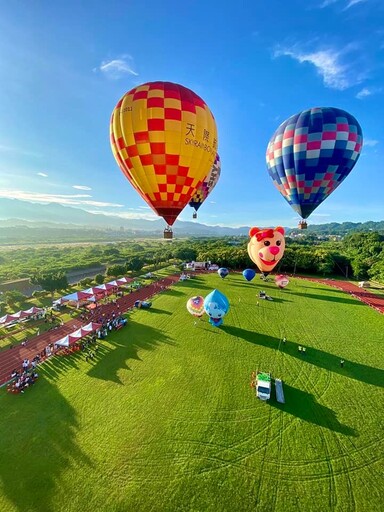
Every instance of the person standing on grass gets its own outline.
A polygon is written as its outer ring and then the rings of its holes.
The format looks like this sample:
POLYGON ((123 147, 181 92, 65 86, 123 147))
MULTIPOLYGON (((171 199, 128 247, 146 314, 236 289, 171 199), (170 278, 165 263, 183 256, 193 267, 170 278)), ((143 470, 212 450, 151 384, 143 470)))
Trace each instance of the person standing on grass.
POLYGON ((343 368, 344 366, 344 361, 342 358, 340 361, 340 367, 343 368))

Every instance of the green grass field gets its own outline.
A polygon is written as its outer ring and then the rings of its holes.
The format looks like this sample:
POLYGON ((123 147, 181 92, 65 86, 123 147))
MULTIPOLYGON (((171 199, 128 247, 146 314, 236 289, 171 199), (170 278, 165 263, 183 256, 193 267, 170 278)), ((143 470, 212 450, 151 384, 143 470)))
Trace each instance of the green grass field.
POLYGON ((384 370, 383 343, 384 317, 343 292, 304 280, 292 279, 288 289, 278 290, 273 282, 263 283, 257 278, 249 284, 239 275, 232 274, 224 280, 213 274, 180 283, 155 299, 151 310, 131 313, 127 327, 103 341, 96 361, 86 362, 83 354, 52 360, 40 368, 41 378, 33 388, 20 395, 7 395, 3 388, 0 392, 0 511, 9 512, 103 512, 190 511, 377 512, 383 508, 384 485, 383 478, 384 370), (231 308, 221 328, 212 327, 205 318, 196 324, 185 308, 186 299, 195 294, 205 295, 216 287, 230 298, 231 308), (257 367, 283 379, 286 402, 283 406, 273 399, 266 403, 259 401, 250 385, 250 375, 257 367), (276 300, 256 302, 256 293, 263 289, 276 300), (299 354, 298 345, 307 347, 306 356, 299 354), (284 347, 280 341, 285 334, 288 340, 284 347), (340 358, 345 359, 345 368, 340 368, 340 358))

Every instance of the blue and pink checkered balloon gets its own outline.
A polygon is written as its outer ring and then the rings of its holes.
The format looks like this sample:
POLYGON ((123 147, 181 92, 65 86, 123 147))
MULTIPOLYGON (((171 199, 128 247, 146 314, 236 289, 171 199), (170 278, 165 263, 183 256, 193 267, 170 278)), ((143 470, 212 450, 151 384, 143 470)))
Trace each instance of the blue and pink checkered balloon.
POLYGON ((276 187, 291 206, 304 220, 341 184, 349 174, 360 156, 363 143, 363 139, 361 127, 355 118, 344 110, 330 107, 321 107, 307 110, 292 116, 280 125, 270 140, 266 152, 267 169, 276 187))

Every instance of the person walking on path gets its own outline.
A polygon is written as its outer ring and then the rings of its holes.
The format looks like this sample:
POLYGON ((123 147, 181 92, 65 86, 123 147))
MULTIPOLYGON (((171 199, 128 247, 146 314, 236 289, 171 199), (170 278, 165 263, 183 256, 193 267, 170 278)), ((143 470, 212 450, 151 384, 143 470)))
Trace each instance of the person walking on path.
POLYGON ((342 358, 340 361, 340 367, 343 368, 344 366, 344 361, 342 358))

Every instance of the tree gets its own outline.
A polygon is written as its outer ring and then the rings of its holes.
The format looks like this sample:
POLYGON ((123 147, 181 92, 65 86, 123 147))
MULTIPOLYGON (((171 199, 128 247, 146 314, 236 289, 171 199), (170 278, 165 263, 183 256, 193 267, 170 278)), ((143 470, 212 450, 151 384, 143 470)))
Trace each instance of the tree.
POLYGON ((3 301, 9 306, 13 306, 13 305, 21 302, 26 298, 24 294, 23 295, 20 291, 14 290, 9 290, 4 292, 3 297, 3 301))
POLYGON ((140 271, 143 267, 145 262, 142 257, 134 256, 132 257, 127 259, 126 266, 127 267, 125 267, 127 271, 140 271))
POLYGON ((115 277, 124 275, 126 271, 126 269, 125 265, 112 265, 106 269, 106 275, 109 276, 115 277))
POLYGON ((88 277, 81 280, 80 280, 78 284, 82 287, 87 288, 85 287, 90 287, 92 284, 93 279, 88 277))
POLYGON ((68 281, 66 276, 64 272, 60 272, 53 274, 40 274, 35 276, 30 279, 31 284, 36 284, 41 286, 45 290, 51 292, 52 296, 55 291, 66 289, 68 286, 68 281))
POLYGON ((105 278, 103 274, 97 274, 94 279, 95 283, 98 285, 103 284, 105 278))
POLYGON ((174 253, 174 257, 183 261, 196 261, 197 254, 196 250, 190 247, 181 247, 177 249, 176 249, 174 253))

